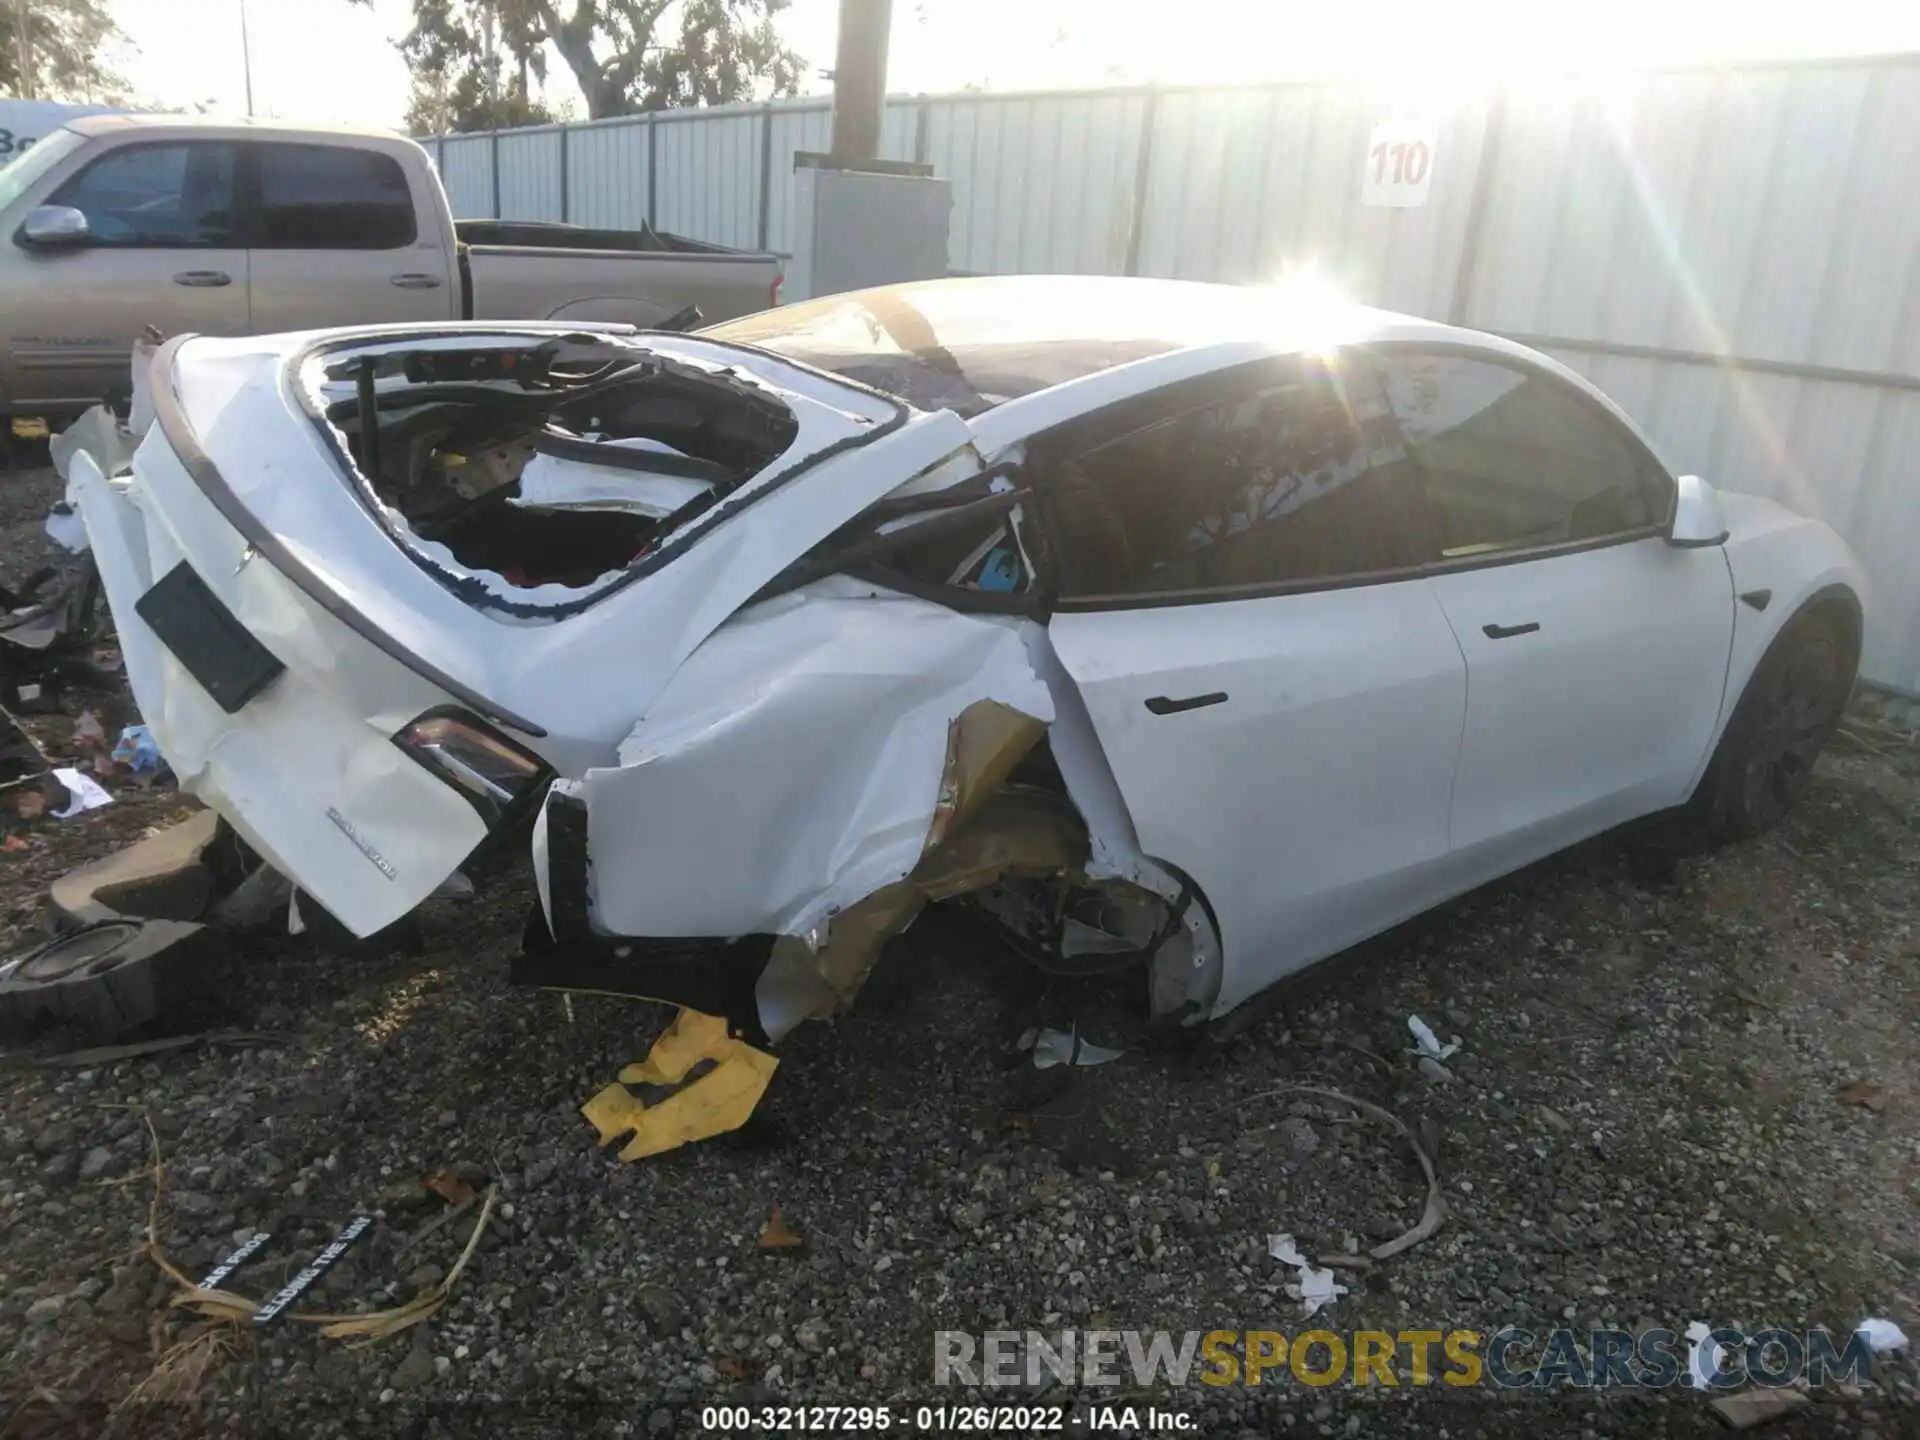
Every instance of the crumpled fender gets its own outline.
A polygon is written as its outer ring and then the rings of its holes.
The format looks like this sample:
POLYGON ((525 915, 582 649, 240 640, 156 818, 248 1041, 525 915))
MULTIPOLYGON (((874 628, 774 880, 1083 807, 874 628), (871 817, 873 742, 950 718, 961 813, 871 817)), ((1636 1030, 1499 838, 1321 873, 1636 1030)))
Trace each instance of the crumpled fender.
POLYGON ((988 700, 1035 721, 1034 739, 1054 716, 1052 697, 1029 660, 1025 619, 964 615, 926 601, 885 594, 836 578, 752 608, 717 631, 691 656, 620 748, 621 763, 554 786, 587 805, 591 915, 598 929, 616 935, 667 937, 807 934, 875 890, 908 877, 927 849, 939 813, 952 724, 969 706, 988 700))

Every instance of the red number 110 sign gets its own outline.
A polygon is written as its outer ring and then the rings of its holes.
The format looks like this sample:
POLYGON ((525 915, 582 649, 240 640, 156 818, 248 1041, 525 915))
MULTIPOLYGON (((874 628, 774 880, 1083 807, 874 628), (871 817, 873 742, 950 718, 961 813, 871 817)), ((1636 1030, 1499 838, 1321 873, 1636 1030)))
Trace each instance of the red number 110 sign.
POLYGON ((1378 122, 1371 131, 1364 165, 1361 200, 1364 206, 1409 207, 1424 205, 1429 197, 1438 131, 1437 123, 1417 118, 1398 117, 1378 122))

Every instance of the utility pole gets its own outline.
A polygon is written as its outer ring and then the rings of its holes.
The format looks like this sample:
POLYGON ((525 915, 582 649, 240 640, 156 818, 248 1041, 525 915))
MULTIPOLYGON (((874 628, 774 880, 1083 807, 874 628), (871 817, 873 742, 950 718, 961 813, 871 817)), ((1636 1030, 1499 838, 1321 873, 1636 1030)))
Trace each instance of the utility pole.
POLYGON ((831 157, 836 166, 851 168, 878 158, 884 107, 892 0, 840 0, 833 98, 831 157))
POLYGON ((251 119, 254 114, 254 102, 251 75, 251 64, 246 5, 246 0, 238 0, 243 57, 243 68, 245 84, 246 114, 251 119))

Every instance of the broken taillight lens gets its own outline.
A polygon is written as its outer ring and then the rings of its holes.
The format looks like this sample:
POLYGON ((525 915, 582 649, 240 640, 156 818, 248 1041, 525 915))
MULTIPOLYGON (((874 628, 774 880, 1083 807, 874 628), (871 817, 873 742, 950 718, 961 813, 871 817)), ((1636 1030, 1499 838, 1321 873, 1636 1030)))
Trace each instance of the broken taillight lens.
POLYGON ((434 711, 420 717, 394 737, 395 743, 467 796, 490 822, 497 819, 539 779, 545 767, 542 762, 472 717, 456 711, 434 711))

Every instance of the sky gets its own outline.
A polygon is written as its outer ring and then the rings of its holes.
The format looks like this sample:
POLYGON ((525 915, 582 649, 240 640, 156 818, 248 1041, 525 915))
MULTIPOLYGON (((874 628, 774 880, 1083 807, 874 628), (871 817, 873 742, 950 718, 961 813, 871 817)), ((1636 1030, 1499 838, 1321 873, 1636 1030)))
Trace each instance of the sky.
MULTIPOLYGON (((1543 79, 1565 73, 1604 73, 1644 66, 1920 49, 1920 5, 1889 0, 1401 0, 894 0, 889 89, 898 92, 938 92, 973 87, 1005 91, 1143 82, 1214 83, 1353 77, 1416 91, 1451 84, 1543 79)), ((411 0, 245 0, 255 113, 279 118, 398 126, 406 105, 408 71, 392 44, 408 28, 411 0)), ((241 0, 111 0, 129 44, 119 59, 137 97, 169 107, 208 106, 221 113, 246 114, 246 85, 240 31, 241 0)), ((796 0, 779 21, 788 41, 809 61, 809 90, 829 88, 817 72, 832 65, 837 0, 796 0)), ((552 58, 548 100, 571 99, 585 113, 563 64, 552 58)))

